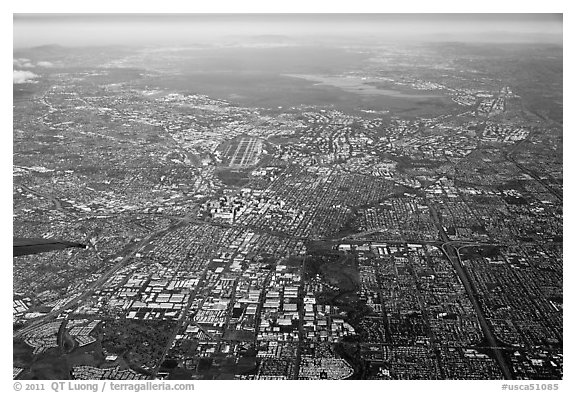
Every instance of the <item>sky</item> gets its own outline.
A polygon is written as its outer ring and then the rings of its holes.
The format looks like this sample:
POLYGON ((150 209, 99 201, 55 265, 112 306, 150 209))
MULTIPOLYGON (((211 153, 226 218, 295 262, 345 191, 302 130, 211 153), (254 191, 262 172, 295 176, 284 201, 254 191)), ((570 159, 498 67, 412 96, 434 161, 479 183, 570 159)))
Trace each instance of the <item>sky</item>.
POLYGON ((563 14, 336 14, 30 14, 18 13, 13 15, 13 46, 17 48, 56 44, 66 46, 120 45, 187 44, 219 40, 223 38, 268 35, 278 35, 296 38, 311 37, 344 37, 351 38, 374 37, 396 41, 401 40, 497 42, 547 42, 562 43, 563 14))

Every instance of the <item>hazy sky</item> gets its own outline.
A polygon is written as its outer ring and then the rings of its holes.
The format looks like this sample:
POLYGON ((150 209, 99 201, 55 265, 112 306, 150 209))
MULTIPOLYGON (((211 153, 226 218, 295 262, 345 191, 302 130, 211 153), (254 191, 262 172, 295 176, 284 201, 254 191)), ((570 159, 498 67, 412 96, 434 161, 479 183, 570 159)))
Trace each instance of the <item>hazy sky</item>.
POLYGON ((485 41, 520 42, 562 42, 562 14, 14 14, 14 48, 51 44, 73 46, 122 44, 188 44, 232 36, 283 35, 298 38, 304 36, 336 36, 356 37, 368 36, 394 40, 406 39, 413 40, 485 41))

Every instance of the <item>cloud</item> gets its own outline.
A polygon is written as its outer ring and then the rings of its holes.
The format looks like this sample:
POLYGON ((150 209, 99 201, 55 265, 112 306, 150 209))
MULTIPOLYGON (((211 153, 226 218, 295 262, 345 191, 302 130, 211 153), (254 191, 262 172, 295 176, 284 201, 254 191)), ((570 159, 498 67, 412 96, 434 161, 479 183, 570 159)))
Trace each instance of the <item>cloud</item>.
POLYGON ((13 59, 13 65, 20 68, 33 68, 34 66, 32 62, 28 59, 24 58, 15 58, 17 59, 13 59))
POLYGON ((14 68, 29 68, 40 67, 49 68, 54 67, 54 63, 47 61, 39 61, 34 64, 35 63, 31 60, 26 58, 13 58, 13 64, 14 68))
POLYGON ((32 79, 39 77, 39 76, 29 71, 17 70, 13 70, 13 83, 15 84, 30 83, 38 83, 32 79))

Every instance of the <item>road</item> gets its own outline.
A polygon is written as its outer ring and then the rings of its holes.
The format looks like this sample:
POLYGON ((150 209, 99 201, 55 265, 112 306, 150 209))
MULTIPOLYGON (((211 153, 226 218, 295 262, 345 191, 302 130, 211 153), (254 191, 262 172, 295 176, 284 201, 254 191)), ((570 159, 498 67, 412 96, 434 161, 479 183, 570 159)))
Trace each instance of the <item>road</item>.
POLYGON ((524 139, 518 143, 508 152, 504 153, 504 158, 508 161, 512 163, 523 173, 528 175, 534 179, 538 182, 561 201, 563 201, 563 195, 553 188, 548 184, 541 179, 535 172, 527 168, 519 163, 514 159, 514 155, 520 148, 522 146, 529 141, 535 131, 531 131, 529 135, 524 139))
POLYGON ((46 194, 41 193, 21 184, 17 186, 33 194, 38 196, 49 200, 53 203, 56 210, 62 210, 61 201, 56 198, 46 194))
POLYGON ((498 342, 484 314, 484 312, 476 296, 477 291, 470 280, 463 266, 458 249, 454 246, 455 242, 448 237, 439 219, 438 214, 433 205, 429 204, 430 211, 433 219, 439 231, 440 236, 444 242, 441 247, 442 250, 453 266, 462 283, 473 306, 485 338, 488 343, 501 370, 505 379, 513 379, 511 371, 498 342))
POLYGON ((504 154, 505 158, 510 162, 514 164, 521 172, 528 175, 534 179, 550 192, 552 194, 558 198, 562 203, 563 199, 563 195, 553 188, 547 183, 540 178, 535 172, 527 168, 519 163, 513 158, 512 158, 510 154, 504 154))
MULTIPOLYGON (((181 314, 177 321, 176 320, 176 325, 167 341, 167 343, 163 350, 162 354, 157 361, 157 365, 152 371, 152 375, 155 379, 158 373, 172 346, 176 339, 178 333, 185 323, 193 323, 193 316, 189 315, 189 311, 198 293, 199 286, 189 292, 189 297, 186 306, 182 309, 181 314)), ((204 282, 206 278, 208 267, 203 269, 203 270, 200 276, 200 282, 204 282)), ((200 304, 199 309, 201 308, 206 298, 204 298, 200 304)), ((204 290, 204 287, 201 289, 204 290)))
POLYGON ((140 241, 135 249, 130 252, 123 258, 103 274, 95 281, 90 284, 81 294, 64 304, 64 305, 54 309, 45 315, 35 320, 23 329, 14 332, 13 337, 16 338, 26 334, 32 331, 38 326, 59 315, 64 310, 72 308, 93 294, 95 290, 102 286, 112 275, 122 268, 128 265, 135 255, 137 253, 141 251, 156 237, 164 234, 169 231, 175 229, 182 223, 180 222, 153 232, 145 237, 140 241))
MULTIPOLYGON (((271 231, 234 224, 230 224, 214 222, 208 222, 196 219, 190 214, 181 218, 178 222, 156 231, 149 234, 140 241, 135 249, 128 254, 121 260, 100 276, 97 280, 93 282, 79 295, 58 308, 53 310, 32 322, 24 328, 18 331, 14 332, 14 338, 24 335, 32 331, 38 326, 57 316, 64 310, 73 308, 91 295, 119 270, 128 265, 136 253, 141 252, 153 239, 181 226, 179 225, 191 223, 206 225, 214 225, 227 228, 240 227, 261 233, 267 233, 282 237, 286 237, 296 239, 306 239, 300 237, 292 236, 281 232, 271 231)), ((41 196, 53 200, 49 195, 39 194, 41 196)), ((24 186, 21 186, 31 192, 36 192, 24 186)), ((58 204, 56 208, 61 208, 58 204)))

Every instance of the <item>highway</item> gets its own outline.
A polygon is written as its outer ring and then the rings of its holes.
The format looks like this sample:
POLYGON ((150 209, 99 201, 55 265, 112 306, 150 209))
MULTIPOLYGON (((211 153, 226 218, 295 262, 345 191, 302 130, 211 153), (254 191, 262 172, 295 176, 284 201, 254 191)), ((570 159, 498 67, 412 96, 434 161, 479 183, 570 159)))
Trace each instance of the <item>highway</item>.
MULTIPOLYGON (((473 306, 485 338, 488 343, 501 370, 505 379, 513 379, 509 366, 501 350, 497 340, 485 316, 482 308, 475 295, 477 292, 470 280, 463 266, 458 249, 454 246, 455 242, 449 239, 439 219, 437 212, 431 204, 429 204, 430 211, 433 219, 439 231, 440 236, 444 242, 441 247, 442 250, 452 264, 462 283, 473 306)), ((475 243, 471 243, 466 245, 471 247, 475 243)))
POLYGON ((61 201, 56 198, 49 195, 44 194, 34 190, 24 185, 21 184, 17 185, 17 186, 33 194, 38 196, 49 200, 54 204, 54 208, 57 210, 62 210, 61 201))
POLYGON ((94 293, 95 290, 99 288, 114 274, 123 267, 127 266, 134 256, 150 243, 152 239, 169 231, 181 225, 181 222, 165 227, 148 235, 139 242, 138 246, 103 274, 95 281, 90 284, 81 294, 64 304, 64 305, 54 309, 48 313, 32 322, 24 328, 13 333, 13 337, 16 338, 26 334, 32 331, 38 326, 59 315, 64 310, 69 309, 74 307, 94 293))
POLYGON ((528 175, 534 179, 555 196, 561 201, 563 201, 563 195, 553 188, 548 184, 541 179, 535 172, 527 168, 519 163, 514 159, 514 155, 520 148, 522 146, 529 141, 532 136, 534 132, 532 130, 526 139, 524 139, 518 143, 508 152, 504 152, 504 158, 515 165, 521 172, 528 175))

